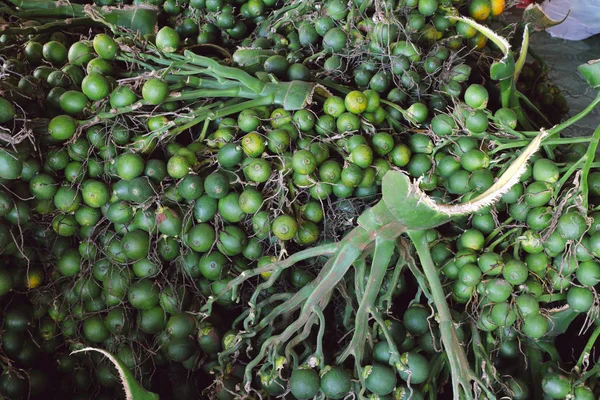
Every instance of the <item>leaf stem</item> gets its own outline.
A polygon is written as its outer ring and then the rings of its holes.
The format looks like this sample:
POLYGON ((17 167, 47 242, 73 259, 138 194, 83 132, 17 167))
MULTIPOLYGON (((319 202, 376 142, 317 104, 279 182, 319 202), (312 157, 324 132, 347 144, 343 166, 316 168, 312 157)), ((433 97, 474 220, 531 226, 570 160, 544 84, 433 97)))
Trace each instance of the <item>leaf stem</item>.
POLYGON ((353 355, 357 365, 361 365, 369 324, 368 319, 370 312, 375 306, 375 302, 386 274, 388 264, 393 254, 395 244, 394 240, 390 240, 377 237, 375 240, 375 250, 367 283, 364 289, 364 295, 359 300, 360 305, 355 317, 355 330, 351 341, 343 352, 337 357, 337 363, 342 363, 349 355, 353 355))

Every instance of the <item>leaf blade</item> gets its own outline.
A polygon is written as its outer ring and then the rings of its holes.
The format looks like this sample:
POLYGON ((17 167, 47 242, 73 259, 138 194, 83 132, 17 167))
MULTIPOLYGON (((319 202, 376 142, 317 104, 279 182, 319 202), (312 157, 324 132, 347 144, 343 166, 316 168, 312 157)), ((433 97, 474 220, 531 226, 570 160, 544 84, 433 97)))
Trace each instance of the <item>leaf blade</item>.
POLYGON ((126 400, 158 400, 159 398, 158 394, 145 390, 136 380, 133 374, 125 365, 125 364, 113 355, 105 350, 91 347, 87 347, 82 349, 71 352, 71 354, 93 351, 101 353, 113 363, 117 370, 126 395, 126 400))

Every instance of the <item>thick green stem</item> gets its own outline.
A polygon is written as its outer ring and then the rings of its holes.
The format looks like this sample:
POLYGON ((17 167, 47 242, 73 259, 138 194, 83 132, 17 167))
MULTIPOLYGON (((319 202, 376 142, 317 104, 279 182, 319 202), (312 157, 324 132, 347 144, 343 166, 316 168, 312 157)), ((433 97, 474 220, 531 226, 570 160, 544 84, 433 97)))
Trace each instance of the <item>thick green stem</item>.
POLYGON ((129 106, 116 109, 106 112, 101 112, 96 114, 93 118, 86 120, 80 120, 78 121, 80 125, 87 124, 92 125, 100 122, 104 120, 112 119, 120 115, 128 113, 134 111, 139 110, 142 106, 147 105, 146 101, 141 100, 129 106))
POLYGON ((51 22, 37 26, 31 26, 15 28, 8 28, 0 31, 2 34, 11 35, 25 35, 40 34, 59 29, 65 29, 80 26, 94 27, 95 26, 103 26, 102 24, 94 21, 86 17, 80 17, 67 20, 60 20, 51 22))
POLYGON ((600 325, 595 328, 587 342, 586 345, 582 351, 576 365, 576 367, 580 369, 586 359, 588 359, 593 347, 597 340, 600 335, 600 325))
POLYGON ((314 60, 315 60, 322 56, 327 55, 327 52, 324 50, 322 50, 304 58, 304 59, 302 62, 303 64, 307 64, 314 60))
POLYGON ((256 306, 258 297, 262 294, 263 291, 268 289, 273 286, 273 285, 282 273, 287 267, 279 267, 274 271, 270 274, 266 281, 259 284, 254 291, 253 295, 248 303, 251 308, 255 308, 256 306))
POLYGON ((472 336, 472 341, 474 353, 475 354, 476 366, 479 370, 474 374, 472 374, 472 379, 479 384, 489 399, 494 399, 495 397, 491 390, 489 389, 488 385, 490 382, 490 377, 496 381, 500 380, 489 356, 489 352, 481 339, 480 333, 474 321, 470 321, 472 336), (483 381, 483 375, 487 378, 485 383, 483 381))
MULTIPOLYGON (((584 136, 586 137, 564 138, 556 138, 543 141, 545 145, 558 145, 580 143, 588 143, 593 140, 593 136, 584 136)), ((492 154, 512 148, 517 148, 524 147, 531 142, 528 140, 519 140, 517 141, 513 141, 500 145, 493 149, 490 153, 492 154)))
POLYGON ((56 16, 69 17, 67 18, 81 17, 85 16, 84 6, 80 4, 66 4, 61 2, 42 0, 9 0, 9 2, 20 9, 17 15, 21 18, 49 17, 56 16))
MULTIPOLYGON (((238 81, 221 81, 211 78, 199 77, 191 75, 189 70, 180 70, 178 71, 173 71, 164 78, 168 83, 178 83, 182 82, 186 86, 195 89, 217 89, 222 90, 243 87, 238 81)), ((182 94, 195 93, 194 91, 189 90, 182 93, 182 94)), ((255 95, 250 98, 255 98, 255 95)))
MULTIPOLYGON (((548 138, 560 132, 570 126, 578 122, 589 114, 600 102, 600 93, 587 107, 577 114, 573 116, 567 120, 557 125, 552 128, 547 130, 548 138)), ((540 131, 526 131, 528 130, 520 132, 525 135, 531 137, 538 135, 540 131)))
POLYGON ((566 128, 578 122, 590 113, 600 102, 600 93, 590 104, 579 113, 560 124, 552 128, 547 131, 549 136, 553 136, 555 134, 560 132, 566 128))
POLYGON ((573 386, 577 386, 581 384, 588 383, 591 377, 597 377, 599 372, 600 372, 600 363, 596 363, 591 369, 587 371, 580 375, 576 381, 575 381, 573 386))
POLYGON ((500 80, 501 101, 502 107, 505 108, 509 108, 511 104, 511 100, 513 88, 513 83, 512 79, 505 79, 501 81, 500 80))
POLYGON ((501 232, 504 227, 512 223, 515 220, 511 217, 510 217, 505 220, 500 225, 496 227, 496 229, 485 238, 485 243, 487 244, 491 242, 494 238, 498 236, 501 232))
POLYGON ((540 350, 533 345, 531 344, 525 346, 526 350, 526 355, 528 364, 531 374, 531 378, 533 385, 533 396, 534 400, 539 400, 543 399, 543 393, 541 389, 542 377, 541 365, 543 364, 543 360, 542 355, 540 350))
POLYGON ((54 18, 59 19, 88 17, 94 21, 109 26, 113 32, 117 31, 116 26, 136 31, 143 35, 153 32, 156 23, 157 13, 155 8, 144 6, 127 6, 120 8, 113 7, 105 8, 60 1, 28 0, 10 0, 10 2, 22 10, 13 14, 22 19, 45 19, 54 18))
POLYGON ((470 367, 463 348, 458 339, 453 323, 450 311, 440 279, 434 263, 432 259, 425 231, 407 231, 417 251, 438 315, 438 320, 442 342, 449 362, 452 377, 453 397, 456 400, 474 399, 470 383, 473 377, 470 367))
POLYGON ((415 260, 411 257, 406 259, 408 267, 418 284, 418 289, 417 294, 415 297, 416 301, 419 301, 421 296, 421 291, 430 302, 433 302, 433 297, 430 292, 428 288, 426 279, 424 275, 421 271, 416 264, 415 260))
MULTIPOLYGON (((255 307, 257 300, 261 293, 263 291, 273 286, 278 278, 284 270, 288 268, 299 260, 297 259, 292 263, 287 263, 278 265, 271 273, 265 282, 258 285, 253 294, 249 302, 250 307, 253 308, 255 307)), ((327 271, 330 267, 331 263, 329 259, 328 262, 323 266, 322 271, 327 271)), ((310 285, 315 285, 320 281, 318 276, 317 279, 313 280, 310 285)), ((293 255, 284 261, 291 259, 299 253, 296 253, 293 255)), ((321 256, 327 255, 327 253, 321 254, 321 256)))
POLYGON ((293 20, 293 17, 305 14, 306 10, 314 6, 313 2, 307 1, 292 1, 283 6, 282 8, 275 10, 271 16, 267 20, 260 22, 257 28, 257 33, 259 37, 265 36, 276 30, 280 25, 293 20), (274 25, 273 21, 277 21, 274 25))
POLYGON ((585 155, 585 163, 582 169, 581 182, 581 186, 583 201, 583 208, 587 211, 588 205, 589 188, 588 179, 589 173, 596 156, 596 152, 599 144, 600 138, 600 126, 598 126, 594 132, 591 142, 587 151, 585 155))
POLYGON ((173 93, 164 101, 181 101, 202 99, 211 97, 215 98, 224 97, 240 97, 250 99, 256 99, 256 95, 252 92, 246 93, 243 86, 239 85, 236 87, 221 89, 202 89, 187 91, 183 91, 174 95, 173 93))

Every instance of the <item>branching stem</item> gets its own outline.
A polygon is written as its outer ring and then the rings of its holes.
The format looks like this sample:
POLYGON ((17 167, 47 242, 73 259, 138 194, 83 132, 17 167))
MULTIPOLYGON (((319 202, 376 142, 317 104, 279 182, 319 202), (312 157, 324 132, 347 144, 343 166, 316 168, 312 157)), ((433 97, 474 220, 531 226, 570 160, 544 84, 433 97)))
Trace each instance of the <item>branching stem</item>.
POLYGON ((355 317, 355 330, 351 341, 344 351, 337 357, 337 364, 343 363, 349 355, 353 355, 355 359, 355 363, 360 366, 365 348, 365 343, 369 327, 368 318, 371 311, 375 311, 375 302, 385 276, 389 262, 393 254, 395 243, 393 240, 385 239, 378 237, 375 240, 375 250, 367 284, 366 283, 364 294, 359 301, 359 307, 355 317))

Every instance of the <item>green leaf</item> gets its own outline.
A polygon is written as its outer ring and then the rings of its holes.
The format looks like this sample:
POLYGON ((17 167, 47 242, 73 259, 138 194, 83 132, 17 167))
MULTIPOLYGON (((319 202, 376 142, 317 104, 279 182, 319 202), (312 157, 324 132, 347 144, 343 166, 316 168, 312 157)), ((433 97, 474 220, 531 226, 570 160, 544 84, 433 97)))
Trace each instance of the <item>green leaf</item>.
POLYGON ((71 354, 93 351, 101 353, 109 359, 113 363, 117 370, 126 395, 126 400, 158 400, 159 398, 158 394, 147 391, 137 382, 133 374, 120 360, 110 353, 104 350, 90 347, 87 347, 80 350, 73 351, 71 354))
POLYGON ((538 31, 542 31, 546 29, 557 25, 561 23, 569 16, 570 10, 561 21, 551 20, 543 10, 538 4, 530 4, 525 10, 523 14, 523 22, 530 25, 533 30, 538 31))
POLYGON ((585 78, 587 82, 592 88, 596 89, 600 89, 600 59, 598 60, 592 60, 587 63, 582 65, 578 67, 580 74, 585 78))

